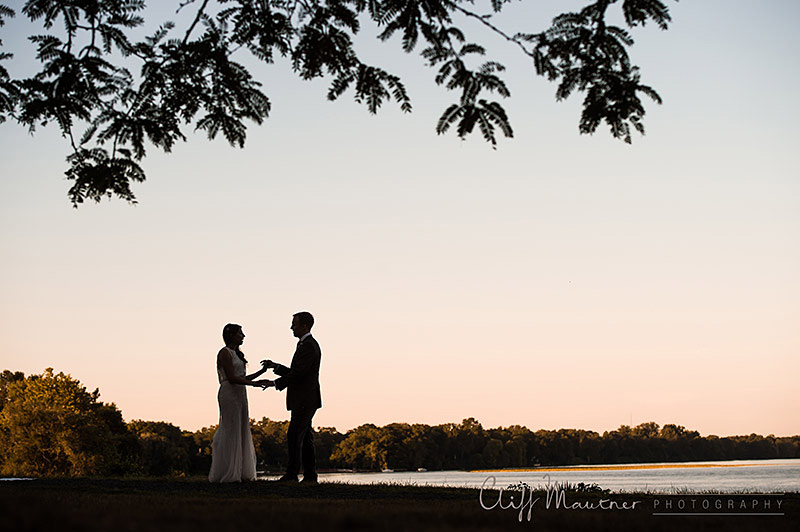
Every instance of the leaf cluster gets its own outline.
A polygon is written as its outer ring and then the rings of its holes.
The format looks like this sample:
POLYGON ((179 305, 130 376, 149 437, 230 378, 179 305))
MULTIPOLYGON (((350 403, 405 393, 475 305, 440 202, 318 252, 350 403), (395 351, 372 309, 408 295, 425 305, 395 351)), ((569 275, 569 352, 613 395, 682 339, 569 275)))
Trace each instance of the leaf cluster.
MULTIPOLYGON (((0 123, 5 122, 8 116, 12 113, 19 98, 19 93, 17 88, 10 78, 8 71, 1 62, 12 58, 13 54, 2 51, 3 41, 0 39, 0 123)), ((0 27, 5 26, 5 18, 15 17, 15 11, 7 6, 0 4, 0 27)))
MULTIPOLYGON (((518 35, 519 39, 533 44, 532 55, 537 73, 557 82, 556 100, 564 100, 576 91, 585 93, 579 128, 581 133, 594 133, 602 122, 607 123, 613 136, 631 143, 631 127, 644 135, 645 130, 641 120, 646 112, 638 94, 643 94, 660 104, 662 99, 653 88, 640 83, 639 68, 631 64, 627 49, 635 43, 628 30, 606 23, 608 8, 619 0, 599 0, 578 12, 562 14, 554 19, 551 27, 537 35, 518 35)), ((630 27, 643 25, 650 19, 663 29, 667 29, 670 18, 666 5, 658 0, 621 0, 625 23, 630 27)))
MULTIPOLYGON (((152 34, 139 38, 145 15, 145 0, 26 0, 20 12, 44 30, 30 37, 40 69, 34 76, 15 80, 2 63, 13 56, 0 46, 0 123, 10 118, 34 132, 38 126, 55 123, 71 147, 66 178, 73 182, 68 194, 74 206, 88 200, 116 197, 135 203, 131 185, 146 179, 141 163, 151 146, 169 153, 177 141, 187 141, 187 127, 205 132, 210 140, 221 134, 233 146, 244 147, 249 123, 261 124, 269 115, 272 105, 261 84, 238 57, 246 52, 265 66, 285 58, 301 79, 329 78, 328 100, 335 100, 347 93, 374 114, 388 101, 395 101, 404 113, 412 110, 411 99, 402 80, 383 66, 367 64, 360 59, 354 43, 363 23, 377 26, 381 42, 398 38, 405 53, 419 52, 440 86, 456 95, 455 102, 445 109, 435 126, 439 135, 453 129, 462 140, 476 130, 495 148, 498 135, 513 137, 511 122, 499 100, 511 96, 503 77, 504 65, 486 57, 485 47, 467 38, 460 26, 468 19, 478 20, 486 30, 504 37, 533 59, 537 73, 559 83, 555 98, 562 100, 576 91, 585 93, 580 133, 593 133, 602 121, 608 124, 613 136, 631 142, 631 128, 644 133, 641 93, 660 103, 657 92, 640 81, 639 69, 630 63, 627 50, 634 43, 628 30, 605 23, 608 10, 616 3, 630 29, 651 22, 665 30, 671 20, 666 5, 660 0, 597 0, 578 12, 559 15, 545 32, 509 35, 491 22, 491 14, 501 11, 511 0, 488 0, 489 14, 479 14, 474 0, 183 0, 177 9, 190 11, 192 21, 184 30, 167 20, 152 34)), ((18 14, 0 3, 0 26, 18 14)))

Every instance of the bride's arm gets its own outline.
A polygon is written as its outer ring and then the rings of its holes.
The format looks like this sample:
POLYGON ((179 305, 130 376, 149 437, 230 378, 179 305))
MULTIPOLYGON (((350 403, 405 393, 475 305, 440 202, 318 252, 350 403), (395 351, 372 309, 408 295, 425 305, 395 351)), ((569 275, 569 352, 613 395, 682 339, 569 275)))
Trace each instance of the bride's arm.
POLYGON ((252 380, 263 375, 266 370, 265 369, 261 369, 252 374, 244 376, 246 380, 252 380))
POLYGON ((218 355, 218 363, 223 370, 228 381, 234 384, 249 386, 260 386, 265 383, 258 381, 251 380, 256 376, 260 375, 263 371, 255 373, 252 375, 243 377, 235 375, 233 367, 230 353, 226 348, 222 348, 218 355))
POLYGON ((246 379, 251 380, 255 379, 266 372, 267 370, 268 369, 261 367, 263 368, 245 377, 246 379))

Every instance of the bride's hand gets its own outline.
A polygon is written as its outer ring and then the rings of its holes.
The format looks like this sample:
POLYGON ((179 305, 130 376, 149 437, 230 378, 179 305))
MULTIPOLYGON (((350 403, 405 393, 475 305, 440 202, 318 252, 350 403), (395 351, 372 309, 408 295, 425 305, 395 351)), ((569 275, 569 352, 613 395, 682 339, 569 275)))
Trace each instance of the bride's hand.
POLYGON ((260 386, 261 384, 262 389, 266 389, 270 387, 274 386, 274 381, 269 380, 265 379, 265 380, 260 381, 260 386))

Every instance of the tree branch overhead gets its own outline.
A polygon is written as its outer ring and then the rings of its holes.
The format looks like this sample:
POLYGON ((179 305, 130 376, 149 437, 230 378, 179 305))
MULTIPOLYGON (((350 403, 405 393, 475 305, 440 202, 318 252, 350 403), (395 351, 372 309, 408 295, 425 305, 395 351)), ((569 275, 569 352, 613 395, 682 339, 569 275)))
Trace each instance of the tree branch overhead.
MULTIPOLYGON (((134 42, 133 36, 144 23, 145 0, 28 0, 22 5, 21 15, 41 26, 43 33, 30 36, 40 70, 33 77, 16 79, 5 66, 13 56, 0 40, 0 123, 10 119, 32 131, 53 121, 71 145, 66 176, 73 183, 68 193, 72 205, 111 196, 136 203, 130 184, 146 180, 141 164, 149 146, 169 152, 176 141, 186 139, 186 127, 204 131, 211 140, 221 133, 232 146, 244 147, 249 123, 261 124, 268 116, 272 104, 253 73, 232 57, 245 50, 266 65, 284 57, 301 79, 329 78, 328 99, 335 100, 348 92, 372 114, 390 100, 409 113, 413 104, 401 79, 382 67, 363 63, 352 44, 363 23, 376 25, 381 41, 398 34, 405 53, 419 52, 428 67, 434 69, 435 83, 456 94, 456 101, 443 112, 434 129, 441 135, 453 128, 461 139, 478 129, 485 140, 496 147, 498 133, 511 138, 514 130, 501 103, 488 96, 510 97, 510 92, 502 78, 503 64, 485 59, 486 49, 466 35, 458 24, 474 18, 487 30, 511 42, 532 59, 537 74, 557 83, 556 99, 561 101, 577 91, 585 95, 578 131, 591 134, 604 122, 614 137, 630 143, 632 129, 644 134, 642 94, 661 104, 656 90, 641 83, 639 69, 629 61, 628 50, 634 43, 628 30, 651 22, 665 30, 671 21, 667 5, 659 0, 596 0, 578 12, 558 14, 549 27, 537 33, 510 34, 478 9, 500 12, 512 0, 490 0, 483 5, 470 0, 183 0, 175 9, 194 9, 191 23, 182 32, 167 20, 149 37, 134 42), (626 28, 610 25, 605 18, 611 9, 620 9, 626 28)), ((0 27, 21 14, 0 3, 0 27)))

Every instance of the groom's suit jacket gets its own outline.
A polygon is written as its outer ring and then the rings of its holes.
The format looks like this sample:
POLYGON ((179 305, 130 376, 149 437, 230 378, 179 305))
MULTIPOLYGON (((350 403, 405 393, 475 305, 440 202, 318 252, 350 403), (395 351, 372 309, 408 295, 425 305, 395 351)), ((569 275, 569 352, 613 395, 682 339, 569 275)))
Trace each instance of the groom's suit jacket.
POLYGON ((274 370, 280 377, 274 381, 277 390, 288 389, 286 398, 287 410, 292 410, 306 408, 321 408, 322 404, 319 380, 319 372, 321 357, 321 350, 318 343, 312 336, 307 336, 304 341, 299 342, 289 368, 279 364, 274 370))

